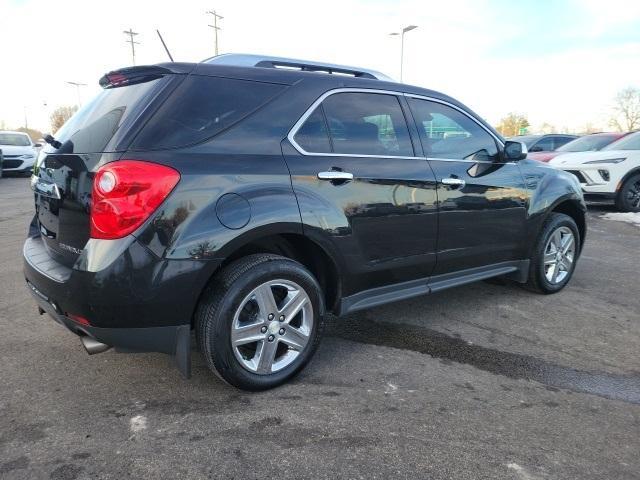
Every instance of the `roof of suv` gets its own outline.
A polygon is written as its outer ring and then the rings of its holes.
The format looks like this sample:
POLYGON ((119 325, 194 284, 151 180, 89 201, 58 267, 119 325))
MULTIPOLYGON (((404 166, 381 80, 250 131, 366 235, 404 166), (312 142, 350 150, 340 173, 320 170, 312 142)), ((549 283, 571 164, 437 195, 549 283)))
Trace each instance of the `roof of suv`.
POLYGON ((186 74, 187 65, 193 65, 189 72, 197 74, 222 75, 237 78, 279 83, 291 85, 303 80, 311 80, 325 83, 331 87, 363 88, 394 91, 431 97, 443 100, 465 109, 470 110, 456 100, 440 92, 394 81, 393 79, 382 73, 370 69, 277 57, 239 54, 227 54, 213 57, 197 64, 179 64, 171 63, 159 65, 175 71, 176 67, 186 74))

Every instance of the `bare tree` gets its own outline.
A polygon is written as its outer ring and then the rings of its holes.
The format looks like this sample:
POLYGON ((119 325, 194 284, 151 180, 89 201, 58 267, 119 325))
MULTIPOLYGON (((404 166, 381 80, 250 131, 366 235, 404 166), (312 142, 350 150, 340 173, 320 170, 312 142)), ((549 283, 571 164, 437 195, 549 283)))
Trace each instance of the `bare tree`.
POLYGON ((530 126, 530 124, 526 116, 518 114, 512 112, 502 119, 501 120, 496 129, 504 136, 508 137, 518 135, 521 133, 521 129, 523 130, 530 126))
POLYGON ((60 106, 55 109, 51 114, 50 118, 52 133, 54 133, 61 128, 64 124, 77 110, 77 106, 60 106))
POLYGON ((611 126, 622 132, 635 130, 640 128, 640 89, 635 87, 628 87, 617 93, 612 109, 613 111, 610 123, 611 126))

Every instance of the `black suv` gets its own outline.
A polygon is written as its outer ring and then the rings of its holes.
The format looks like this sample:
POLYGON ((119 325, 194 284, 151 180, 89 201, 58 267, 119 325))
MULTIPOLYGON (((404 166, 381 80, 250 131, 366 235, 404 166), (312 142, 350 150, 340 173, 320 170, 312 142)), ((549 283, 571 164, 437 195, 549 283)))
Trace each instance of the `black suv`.
POLYGON ((26 281, 42 313, 46 312, 79 337, 90 354, 106 350, 163 352, 174 356, 181 372, 189 377, 192 329, 209 366, 230 384, 252 391, 272 387, 289 379, 309 361, 319 342, 326 313, 339 315, 500 275, 543 293, 559 292, 571 278, 585 238, 585 204, 574 176, 527 159, 525 146, 505 140, 466 106, 440 93, 393 82, 375 71, 256 56, 224 55, 198 64, 172 63, 127 68, 108 73, 99 81, 104 90, 70 119, 39 156, 32 181, 36 210, 24 248, 26 281))

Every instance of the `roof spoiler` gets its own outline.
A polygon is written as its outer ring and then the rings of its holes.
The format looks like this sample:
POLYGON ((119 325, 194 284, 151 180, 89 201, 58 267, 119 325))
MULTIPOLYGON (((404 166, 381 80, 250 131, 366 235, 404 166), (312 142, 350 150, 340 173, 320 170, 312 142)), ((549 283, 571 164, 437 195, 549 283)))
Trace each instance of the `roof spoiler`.
POLYGON ((168 74, 175 73, 171 69, 160 66, 135 66, 133 67, 128 67, 106 73, 99 81, 99 85, 105 89, 113 88, 145 82, 156 79, 168 74))

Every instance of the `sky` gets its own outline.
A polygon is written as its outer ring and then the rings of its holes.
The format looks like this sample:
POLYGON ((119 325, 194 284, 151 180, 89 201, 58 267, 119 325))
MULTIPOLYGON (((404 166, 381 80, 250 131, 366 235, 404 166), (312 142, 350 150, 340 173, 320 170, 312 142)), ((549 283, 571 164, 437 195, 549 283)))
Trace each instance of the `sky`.
POLYGON ((50 111, 61 105, 75 105, 78 101, 77 89, 66 81, 86 83, 80 90, 80 101, 86 101, 99 90, 98 80, 105 72, 132 64, 131 50, 123 31, 132 28, 137 32, 136 64, 152 64, 168 60, 154 29, 159 29, 176 61, 199 61, 214 55, 214 37, 206 11, 214 9, 223 16, 219 38, 220 53, 251 53, 289 57, 373 68, 399 79, 400 39, 389 34, 411 24, 419 27, 405 35, 404 62, 404 82, 453 95, 495 125, 508 111, 526 114, 534 128, 544 123, 578 132, 587 125, 606 130, 612 97, 626 86, 640 87, 640 1, 634 0, 439 0, 326 0, 319 2, 292 1, 184 0, 177 2, 134 0, 111 0, 107 2, 68 0, 0 0, 0 40, 2 47, 0 82, 0 119, 9 127, 25 126, 25 113, 28 125, 48 132, 50 111))

